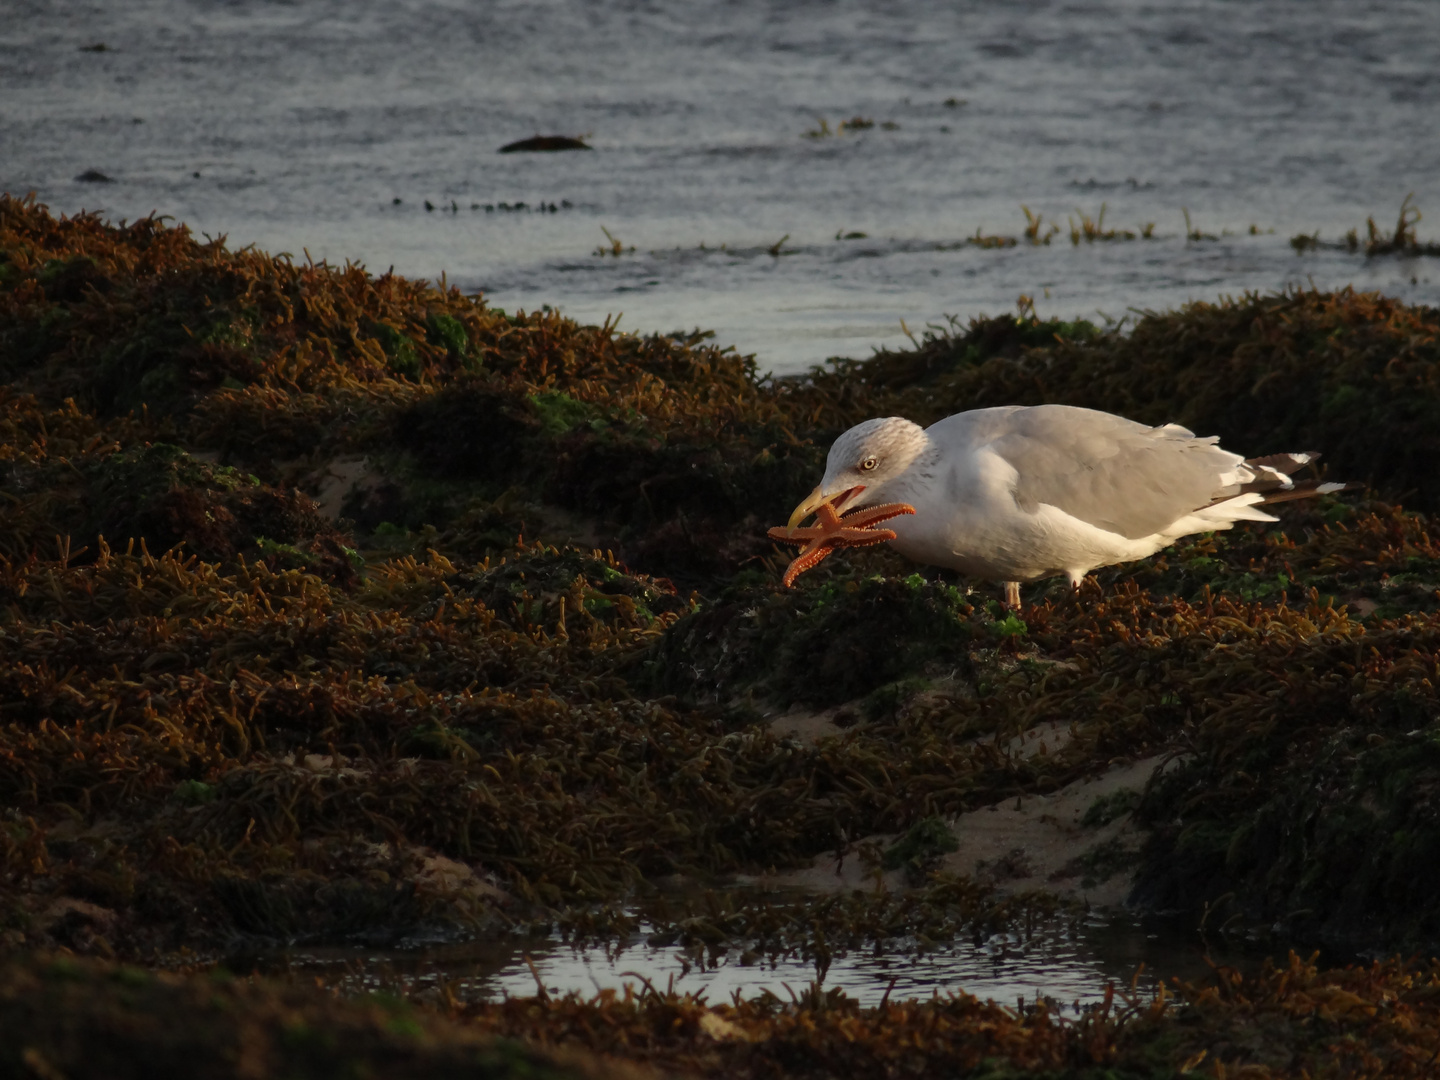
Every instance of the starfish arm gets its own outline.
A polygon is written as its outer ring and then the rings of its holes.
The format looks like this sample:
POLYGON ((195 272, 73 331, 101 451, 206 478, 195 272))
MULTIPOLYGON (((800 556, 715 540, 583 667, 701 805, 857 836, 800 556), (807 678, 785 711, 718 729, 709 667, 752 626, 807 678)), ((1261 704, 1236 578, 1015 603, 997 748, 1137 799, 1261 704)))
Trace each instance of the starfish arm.
POLYGON ((854 511, 839 520, 842 525, 851 528, 867 528, 881 521, 903 515, 912 515, 916 513, 914 507, 903 503, 891 503, 867 507, 854 511))
POLYGON ((783 578, 783 585, 788 588, 792 587, 799 575, 816 566, 833 552, 836 548, 827 545, 804 550, 789 564, 783 578))
POLYGON ((871 546, 875 544, 896 539, 897 534, 893 530, 883 529, 868 529, 842 530, 829 538, 835 547, 848 547, 871 546))
POLYGON ((913 514, 916 510, 907 504, 894 503, 862 508, 841 518, 830 504, 823 504, 817 509, 815 526, 801 528, 774 527, 768 531, 768 536, 778 542, 804 546, 787 568, 783 580, 785 587, 791 587, 800 574, 817 565, 833 551, 845 547, 869 546, 895 539, 897 534, 892 530, 872 528, 879 522, 904 514, 913 514))
POLYGON ((767 535, 778 542, 800 545, 815 539, 838 533, 846 538, 846 545, 872 543, 895 538, 891 530, 872 530, 870 526, 897 516, 915 513, 914 508, 906 504, 885 504, 853 511, 843 518, 837 517, 829 504, 821 506, 817 513, 817 525, 791 529, 780 525, 769 529, 767 535), (865 539, 862 533, 875 533, 877 539, 865 539))
POLYGON ((776 542, 803 546, 821 535, 820 530, 816 528, 799 528, 791 530, 783 526, 769 528, 767 536, 776 542))

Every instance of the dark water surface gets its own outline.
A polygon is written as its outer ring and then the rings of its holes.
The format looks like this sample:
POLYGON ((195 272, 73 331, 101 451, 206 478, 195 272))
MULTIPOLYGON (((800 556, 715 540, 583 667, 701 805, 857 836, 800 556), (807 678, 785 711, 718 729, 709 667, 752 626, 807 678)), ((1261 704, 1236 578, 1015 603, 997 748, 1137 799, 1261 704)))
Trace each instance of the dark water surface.
POLYGON ((1032 293, 1042 314, 1112 316, 1252 289, 1353 284, 1433 303, 1440 263, 1332 253, 1296 255, 1287 240, 1300 231, 1334 238, 1372 214, 1388 229, 1406 193, 1440 221, 1440 10, 1431 0, 1228 2, 785 3, 459 2, 375 0, 253 2, 3 0, 0 21, 0 190, 35 193, 58 212, 97 208, 113 219, 159 212, 236 243, 448 279, 505 307, 554 305, 585 321, 623 310, 629 329, 715 328, 721 341, 756 353, 762 369, 792 371, 830 355, 861 355, 947 314, 997 313, 1032 293), (1022 203, 1067 229, 1048 246, 984 249, 961 243, 968 235, 1022 234, 1022 203), (1155 240, 1071 246, 1066 218, 1101 213, 1108 228, 1155 224, 1155 240), (498 155, 500 145, 538 133, 588 136, 593 152, 498 155), (1214 241, 1186 243, 1182 206, 1214 241), (620 257, 596 256, 605 227, 623 245, 620 257), (809 139, 857 115, 875 126, 809 139), (113 183, 75 181, 93 168, 113 183))

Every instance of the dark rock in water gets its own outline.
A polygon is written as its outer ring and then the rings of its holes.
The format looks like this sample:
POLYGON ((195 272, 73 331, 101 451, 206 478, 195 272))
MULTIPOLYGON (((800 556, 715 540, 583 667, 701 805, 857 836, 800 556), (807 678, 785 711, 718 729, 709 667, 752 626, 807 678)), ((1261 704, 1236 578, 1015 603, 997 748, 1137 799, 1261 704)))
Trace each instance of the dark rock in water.
POLYGON ((500 148, 499 153, 526 152, 543 152, 573 150, 588 150, 592 149, 580 139, 563 136, 535 136, 530 138, 508 144, 500 148))
POLYGON ((114 182, 109 176, 95 169, 89 169, 75 177, 75 180, 80 182, 103 183, 109 183, 114 182))

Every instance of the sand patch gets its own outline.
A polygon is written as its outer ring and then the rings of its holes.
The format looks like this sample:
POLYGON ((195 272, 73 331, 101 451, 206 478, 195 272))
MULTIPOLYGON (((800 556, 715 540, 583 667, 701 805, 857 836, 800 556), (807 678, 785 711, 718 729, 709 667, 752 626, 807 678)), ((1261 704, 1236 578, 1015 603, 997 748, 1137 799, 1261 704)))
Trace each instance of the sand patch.
MULTIPOLYGON (((779 737, 789 737, 813 745, 825 738, 836 736, 867 722, 861 711, 863 699, 858 699, 825 709, 816 710, 798 706, 768 719, 770 730, 779 737)), ((953 676, 930 679, 925 688, 910 695, 901 712, 923 711, 935 703, 974 698, 974 689, 966 682, 953 676)), ((1061 743, 1053 734, 1050 738, 1050 749, 1056 749, 1061 743)), ((1047 734, 1051 725, 1044 725, 1047 734)))
POLYGON ((1007 754, 1014 760, 1026 760, 1035 756, 1042 756, 1059 751, 1073 739, 1073 730, 1072 725, 1055 722, 1047 722, 1025 731, 1011 738, 1006 745, 1007 754))
POLYGON ((331 461, 319 475, 310 480, 316 491, 314 498, 317 507, 324 516, 333 521, 338 520, 341 515, 341 508, 347 496, 358 486, 362 486, 369 477, 370 467, 368 459, 363 456, 342 456, 331 461))
MULTIPOLYGON (((1049 795, 1009 799, 961 815, 947 822, 960 847, 940 860, 943 870, 992 883, 1002 893, 1042 890, 1099 907, 1121 907, 1133 886, 1135 858, 1144 835, 1133 822, 1126 804, 1137 800, 1154 773, 1174 759, 1157 756, 1113 766, 1098 777, 1081 779, 1049 795), (1102 823, 1085 824, 1086 813, 1101 799, 1114 817, 1102 823)), ((878 877, 889 890, 903 890, 906 886, 904 871, 881 872, 857 852, 857 843, 841 858, 832 853, 817 858, 811 866, 761 879, 757 884, 822 892, 875 887, 878 877)), ((1040 753, 1042 743, 1055 750, 1067 729, 1026 732, 1012 748, 1019 754, 1040 753)), ((797 732, 823 729, 834 720, 821 713, 781 717, 797 732)), ((861 840, 885 847, 896 839, 895 834, 882 834, 861 840)))
POLYGON ((1118 808, 1125 804, 1115 796, 1131 791, 1137 797, 1166 758, 1157 756, 1113 767, 1098 777, 1081 779, 1049 795, 1019 797, 972 811, 948 822, 960 846, 941 860, 945 870, 992 881, 1002 893, 1039 888, 1097 906, 1121 906, 1133 886, 1134 858, 1143 837, 1127 809, 1116 809, 1114 819, 1104 824, 1084 824, 1086 813, 1102 798, 1118 808))
POLYGON ((793 710, 770 720, 769 725, 772 732, 779 737, 792 737, 799 741, 813 745, 826 738, 839 735, 860 721, 852 703, 818 711, 799 709, 793 710))

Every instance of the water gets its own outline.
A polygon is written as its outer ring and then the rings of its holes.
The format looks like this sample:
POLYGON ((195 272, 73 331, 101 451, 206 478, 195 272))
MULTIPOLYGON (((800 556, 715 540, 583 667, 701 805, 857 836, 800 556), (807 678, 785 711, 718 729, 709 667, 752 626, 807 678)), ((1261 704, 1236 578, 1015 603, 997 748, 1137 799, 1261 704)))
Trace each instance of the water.
POLYGON ((1030 293, 1042 314, 1096 318, 1254 289, 1352 284, 1435 303, 1437 262, 1292 251, 1289 236, 1316 231, 1333 238, 1373 215, 1388 229, 1405 194, 1440 218, 1440 19, 1431 0, 1366 4, 1339 0, 1045 3, 666 2, 366 0, 283 2, 5 0, 0 25, 0 191, 33 191, 57 212, 97 209, 115 220, 158 211, 231 242, 447 280, 507 308, 551 305, 587 322, 623 310, 623 326, 642 331, 705 327, 779 373, 835 355, 864 355, 949 314, 999 313, 1030 293), (1157 225, 1152 241, 985 250, 957 243, 974 233, 1020 235, 1022 202, 1051 221, 1107 208, 1107 226, 1157 225), (498 146, 536 133, 588 135, 592 152, 497 155, 498 146), (804 134, 857 115, 876 125, 819 139, 804 134), (1181 207, 1216 241, 1186 243, 1181 207), (605 228, 634 253, 597 257, 605 228), (491 210, 483 205, 545 202, 557 212, 491 210), (113 184, 76 182, 87 168, 106 172, 113 184))
MULTIPOLYGON (((1260 954, 1204 943, 1186 921, 1098 911, 1074 924, 1049 923, 1030 934, 996 935, 979 944, 964 942, 914 953, 859 950, 836 956, 824 973, 823 986, 839 987, 865 1007, 878 1005, 887 995, 895 1001, 961 991, 1008 1006, 1045 998, 1058 1010, 1076 1010, 1103 1000, 1108 985, 1149 995, 1162 978, 1203 979, 1212 971, 1207 958, 1246 970, 1259 969, 1260 954)), ((399 988, 414 994, 443 983, 454 996, 469 1001, 535 995, 538 983, 551 995, 574 993, 587 998, 605 989, 653 987, 705 995, 712 1004, 769 992, 786 1001, 809 986, 818 974, 814 963, 794 958, 774 960, 744 956, 738 948, 713 958, 701 945, 691 949, 647 945, 641 933, 632 941, 608 948, 575 948, 553 940, 516 937, 384 952, 346 948, 298 948, 266 963, 322 975, 349 991, 399 988)))

